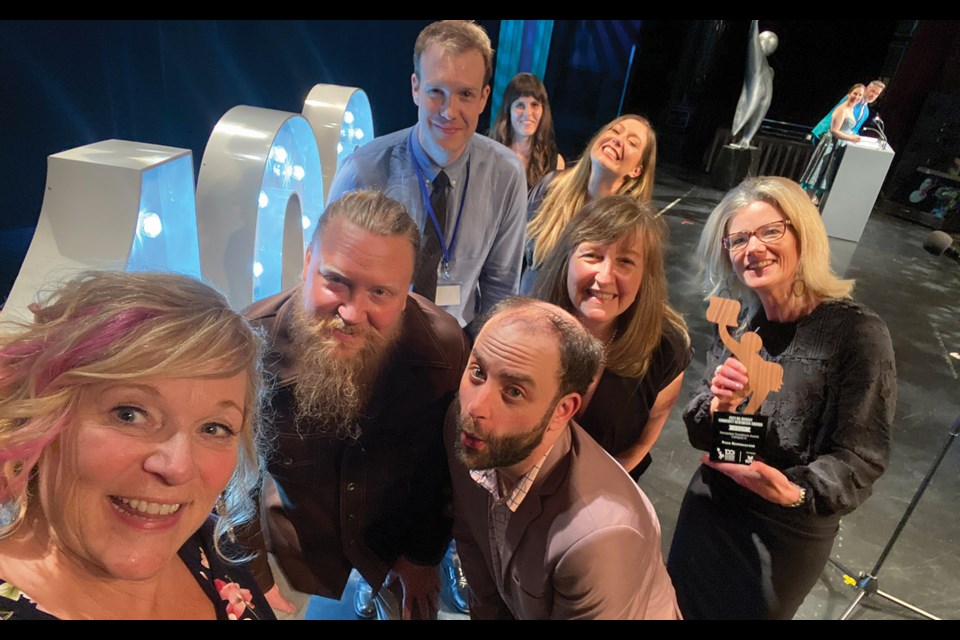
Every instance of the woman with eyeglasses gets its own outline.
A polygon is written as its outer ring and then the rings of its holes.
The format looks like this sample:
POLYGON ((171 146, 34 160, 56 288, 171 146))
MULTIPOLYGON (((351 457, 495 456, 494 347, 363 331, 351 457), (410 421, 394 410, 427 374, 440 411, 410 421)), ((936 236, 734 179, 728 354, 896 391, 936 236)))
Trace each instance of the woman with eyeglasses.
MULTIPOLYGON (((681 506, 667 563, 685 619, 791 619, 825 567, 842 517, 855 509, 871 494, 872 486, 887 466, 896 395, 895 359, 887 327, 880 317, 851 298, 854 281, 839 279, 830 268, 828 240, 818 212, 798 184, 781 177, 749 178, 726 195, 707 220, 698 249, 705 266, 705 287, 711 295, 739 298, 742 309, 734 339, 751 330, 763 340, 760 356, 783 367, 782 388, 767 395, 757 413, 768 417, 767 433, 757 459, 749 465, 710 461, 704 453, 681 506)), ((705 379, 683 414, 691 444, 697 449, 710 450, 714 444, 713 413, 742 411, 749 399, 734 395, 751 381, 746 370, 717 337, 708 353, 705 379)))

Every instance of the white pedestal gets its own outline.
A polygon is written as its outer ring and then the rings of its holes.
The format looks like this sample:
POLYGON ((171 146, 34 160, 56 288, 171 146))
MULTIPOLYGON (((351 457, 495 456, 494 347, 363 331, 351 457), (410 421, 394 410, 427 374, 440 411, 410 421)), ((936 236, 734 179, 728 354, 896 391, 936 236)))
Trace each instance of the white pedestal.
POLYGON ((874 205, 887 172, 894 156, 894 151, 887 145, 883 149, 876 138, 863 137, 860 143, 854 144, 848 143, 834 181, 823 205, 822 219, 829 237, 858 242, 874 205))

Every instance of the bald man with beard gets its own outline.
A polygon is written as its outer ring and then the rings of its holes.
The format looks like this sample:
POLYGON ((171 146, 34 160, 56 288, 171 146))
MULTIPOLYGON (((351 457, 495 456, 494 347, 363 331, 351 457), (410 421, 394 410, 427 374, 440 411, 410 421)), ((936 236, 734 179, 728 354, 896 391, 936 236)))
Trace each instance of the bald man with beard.
POLYGON ((574 422, 574 418, 603 361, 603 347, 568 312, 547 303, 525 298, 510 298, 496 305, 477 337, 460 384, 458 399, 449 410, 445 427, 445 441, 453 488, 455 519, 454 532, 463 568, 471 587, 470 615, 475 619, 679 619, 675 593, 660 552, 660 527, 652 504, 620 465, 574 422))

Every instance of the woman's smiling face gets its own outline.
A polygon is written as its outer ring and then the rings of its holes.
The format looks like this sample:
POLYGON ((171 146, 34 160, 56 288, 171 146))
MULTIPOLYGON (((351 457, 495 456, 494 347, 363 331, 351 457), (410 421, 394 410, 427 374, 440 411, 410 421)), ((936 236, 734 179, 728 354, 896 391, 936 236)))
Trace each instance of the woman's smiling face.
POLYGON ((200 528, 235 471, 244 419, 247 373, 241 373, 228 378, 152 379, 95 384, 82 392, 74 418, 40 460, 40 495, 43 509, 58 550, 96 575, 127 580, 146 580, 163 570, 190 536, 200 528))
MULTIPOLYGON (((788 223, 782 236, 777 240, 764 242, 754 234, 750 235, 745 247, 739 250, 729 252, 731 263, 739 279, 747 286, 759 294, 770 294, 781 299, 789 293, 796 278, 799 261, 799 243, 792 228, 788 223)), ((755 201, 737 211, 729 221, 726 235, 744 232, 752 232, 765 225, 786 220, 784 215, 778 208, 764 201, 755 201)))

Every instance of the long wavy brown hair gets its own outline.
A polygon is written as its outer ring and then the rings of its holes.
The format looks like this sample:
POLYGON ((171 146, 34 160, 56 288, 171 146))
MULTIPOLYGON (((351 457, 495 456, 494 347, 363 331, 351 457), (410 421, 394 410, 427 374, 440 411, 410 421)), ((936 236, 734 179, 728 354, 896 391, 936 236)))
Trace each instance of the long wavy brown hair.
POLYGON ((545 86, 534 74, 523 72, 514 76, 505 89, 497 115, 488 133, 489 137, 509 147, 514 143, 514 132, 511 122, 511 109, 514 102, 520 98, 530 96, 540 102, 543 109, 537 130, 533 137, 529 161, 526 169, 527 187, 532 188, 548 173, 556 168, 556 157, 558 152, 554 137, 554 128, 551 110, 545 86))
POLYGON ((685 348, 689 347, 689 337, 684 319, 669 303, 664 262, 664 249, 668 232, 666 224, 649 203, 643 203, 629 195, 614 195, 598 199, 586 205, 564 229, 553 252, 546 259, 535 284, 534 297, 557 305, 576 315, 567 287, 568 268, 571 257, 581 243, 588 242, 603 245, 639 238, 642 249, 642 281, 635 301, 617 319, 617 334, 607 349, 606 369, 625 377, 642 377, 647 371, 651 357, 667 330, 681 336, 685 348))
POLYGON ((551 183, 541 206, 527 226, 527 236, 533 243, 533 267, 539 268, 556 245, 566 225, 587 203, 589 182, 592 168, 590 153, 600 136, 620 122, 630 119, 637 120, 647 127, 649 136, 641 157, 642 173, 636 178, 625 178, 617 194, 630 196, 644 204, 651 200, 653 191, 656 159, 656 139, 654 130, 648 121, 640 115, 628 114, 617 118, 600 129, 591 139, 574 167, 562 173, 551 183))

